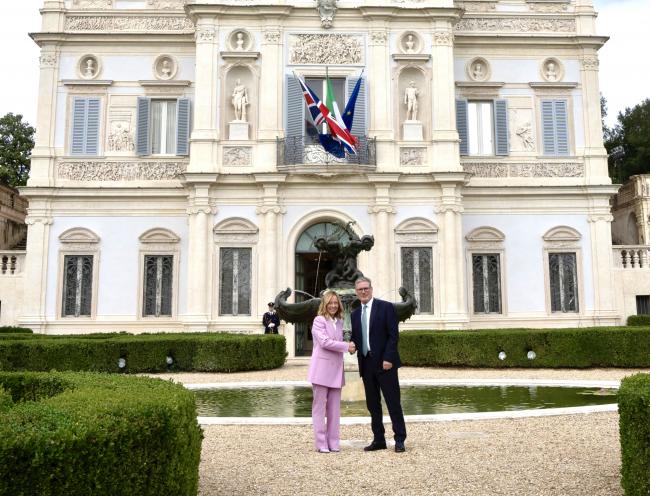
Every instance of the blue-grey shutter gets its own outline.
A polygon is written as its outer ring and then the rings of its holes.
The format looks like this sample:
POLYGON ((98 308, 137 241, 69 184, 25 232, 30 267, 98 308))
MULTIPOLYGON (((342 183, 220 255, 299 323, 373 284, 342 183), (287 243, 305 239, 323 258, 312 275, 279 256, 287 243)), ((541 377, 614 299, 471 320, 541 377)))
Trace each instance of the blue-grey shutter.
POLYGON ((73 105, 72 113, 71 152, 72 155, 84 155, 84 144, 86 140, 86 125, 87 103, 87 99, 83 98, 73 98, 73 105))
MULTIPOLYGON (((367 136, 366 111, 367 107, 366 98, 366 82, 365 80, 361 83, 355 108, 354 118, 351 131, 354 136, 367 136)), ((353 77, 347 79, 347 92, 346 99, 349 99, 356 85, 359 78, 353 77)))
POLYGON ((468 104, 466 100, 456 100, 456 117, 457 129, 460 140, 460 155, 469 155, 468 129, 468 104))
POLYGON ((150 122, 150 99, 145 97, 139 97, 137 103, 137 123, 136 127, 137 131, 136 144, 136 151, 137 155, 151 155, 150 122))
POLYGON ((508 118, 507 100, 495 100, 494 104, 495 114, 495 130, 496 156, 507 156, 509 153, 509 141, 508 118))
POLYGON ((300 85, 294 76, 286 76, 286 100, 285 104, 286 114, 284 164, 289 165, 302 163, 304 146, 303 135, 305 126, 304 121, 305 103, 300 85))
POLYGON ((556 100, 554 106, 556 137, 556 155, 569 155, 568 130, 568 125, 567 102, 564 100, 556 100))
POLYGON ((86 132, 85 149, 84 151, 85 155, 98 155, 99 151, 99 141, 100 119, 100 98, 89 98, 87 101, 87 109, 86 132))
POLYGON ((557 150, 556 143, 556 139, 554 111, 554 101, 550 100, 544 100, 541 102, 542 114, 543 142, 543 149, 544 155, 555 155, 557 150))
POLYGON ((187 98, 179 98, 177 102, 177 150, 176 154, 185 156, 189 155, 190 118, 191 114, 190 100, 187 98))

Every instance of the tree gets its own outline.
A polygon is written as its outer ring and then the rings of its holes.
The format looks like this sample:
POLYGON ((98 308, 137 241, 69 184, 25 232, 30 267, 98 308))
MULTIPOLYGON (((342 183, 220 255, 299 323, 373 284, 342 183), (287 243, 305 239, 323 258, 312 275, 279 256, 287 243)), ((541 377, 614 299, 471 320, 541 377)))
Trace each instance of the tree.
POLYGON ((620 182, 625 182, 631 175, 650 173, 650 98, 632 108, 626 108, 625 112, 619 113, 616 126, 605 131, 605 146, 610 156, 610 170, 616 169, 612 177, 620 182), (620 158, 620 154, 611 154, 617 147, 621 147, 625 157, 620 158))
POLYGON ((31 153, 34 146, 34 137, 35 129, 26 122, 22 122, 22 115, 18 114, 9 113, 0 118, 0 182, 8 185, 12 187, 24 186, 27 181, 30 169, 31 153))

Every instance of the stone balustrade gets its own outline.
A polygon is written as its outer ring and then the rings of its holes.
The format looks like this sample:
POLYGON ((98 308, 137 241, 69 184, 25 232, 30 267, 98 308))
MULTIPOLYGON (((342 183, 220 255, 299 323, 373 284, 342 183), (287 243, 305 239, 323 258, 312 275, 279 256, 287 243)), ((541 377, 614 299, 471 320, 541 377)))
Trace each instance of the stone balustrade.
POLYGON ((24 251, 0 251, 0 277, 3 276, 10 275, 9 276, 22 274, 24 268, 26 252, 24 251))
POLYGON ((613 245, 614 265, 616 268, 627 269, 646 269, 650 268, 650 245, 613 245))

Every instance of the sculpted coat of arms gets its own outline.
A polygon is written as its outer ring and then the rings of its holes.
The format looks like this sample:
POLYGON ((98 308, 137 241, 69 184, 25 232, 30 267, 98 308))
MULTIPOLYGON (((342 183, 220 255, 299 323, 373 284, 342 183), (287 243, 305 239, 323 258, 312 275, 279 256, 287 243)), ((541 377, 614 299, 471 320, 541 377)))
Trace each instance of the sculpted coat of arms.
POLYGON ((321 24, 323 28, 328 29, 332 27, 333 19, 337 9, 336 0, 317 0, 317 7, 321 20, 321 24))

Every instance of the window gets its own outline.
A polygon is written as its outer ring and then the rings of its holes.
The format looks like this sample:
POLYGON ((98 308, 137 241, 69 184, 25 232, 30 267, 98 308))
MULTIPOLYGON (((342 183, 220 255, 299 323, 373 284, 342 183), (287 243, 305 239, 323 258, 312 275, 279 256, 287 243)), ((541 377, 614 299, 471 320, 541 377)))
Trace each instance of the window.
POLYGON ((541 104, 543 139, 543 151, 544 155, 564 156, 569 154, 568 131, 568 121, 567 100, 542 100, 541 104))
POLYGON ((637 315, 650 315, 650 295, 637 295, 636 298, 637 315))
POLYGON ((144 260, 145 268, 144 293, 143 316, 154 316, 156 317, 172 315, 173 275, 173 256, 169 255, 146 255, 144 260))
POLYGON ((72 126, 70 148, 71 155, 80 155, 95 156, 99 154, 100 105, 100 98, 88 98, 74 97, 72 104, 72 126))
MULTIPOLYGON (((318 133, 327 134, 327 124, 321 124, 317 130, 312 121, 311 115, 304 103, 304 129, 303 134, 306 138, 305 142, 319 144, 318 133)), ((334 92, 334 97, 341 113, 343 112, 346 103, 345 94, 345 78, 330 78, 334 92)), ((324 102, 327 102, 327 82, 326 78, 321 77, 319 78, 306 78, 305 81, 308 86, 317 93, 324 102)), ((334 108, 329 110, 334 112, 334 108)))
POLYGON ((473 297, 474 313, 501 313, 501 293, 500 270, 500 258, 499 254, 472 254, 473 297))
POLYGON ((63 306, 62 315, 75 317, 84 316, 91 316, 92 289, 93 255, 66 255, 64 258, 64 275, 63 298, 63 306))
POLYGON ((477 101, 457 100, 456 108, 458 133, 461 140, 460 149, 462 155, 482 156, 493 155, 505 156, 509 154, 508 120, 507 115, 507 100, 495 100, 477 101))
POLYGON ((189 155, 190 115, 190 101, 186 98, 173 99, 173 100, 138 98, 136 151, 138 155, 189 155))
POLYGON ((552 312, 578 312, 578 293, 577 270, 576 253, 549 253, 549 266, 551 309, 552 312))
POLYGON ((220 248, 220 315, 251 315, 251 266, 252 252, 251 248, 220 248))
POLYGON ((419 247, 404 247, 401 249, 402 271, 402 284, 415 298, 418 303, 417 314, 424 313, 433 313, 432 261, 432 249, 428 247, 423 248, 419 247))

